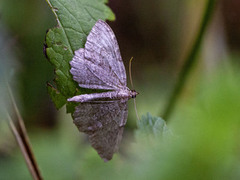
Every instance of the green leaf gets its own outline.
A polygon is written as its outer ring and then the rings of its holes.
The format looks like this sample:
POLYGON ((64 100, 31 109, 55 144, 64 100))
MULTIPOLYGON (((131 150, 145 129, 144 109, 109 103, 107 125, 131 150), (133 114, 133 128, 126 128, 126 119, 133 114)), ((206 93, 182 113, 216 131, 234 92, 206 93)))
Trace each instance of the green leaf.
POLYGON ((47 2, 51 8, 56 17, 57 23, 58 23, 57 27, 51 29, 46 33, 45 51, 50 63, 55 67, 55 75, 54 84, 48 84, 48 92, 55 105, 58 109, 67 103, 67 111, 72 113, 74 109, 75 103, 68 103, 67 98, 71 97, 77 94, 82 94, 85 90, 81 89, 75 81, 73 81, 72 76, 69 71, 70 69, 69 61, 71 61, 74 54, 74 51, 80 48, 83 48, 86 41, 87 36, 91 29, 98 19, 107 20, 105 19, 112 20, 116 19, 114 15, 110 8, 105 5, 106 0, 74 0, 70 1, 66 0, 47 0, 47 2))
POLYGON ((151 113, 147 113, 147 115, 143 115, 141 119, 138 121, 138 125, 137 136, 141 136, 142 135, 146 137, 147 136, 161 137, 167 135, 165 134, 169 134, 170 132, 167 126, 165 121, 162 118, 158 117, 154 117, 149 114, 151 113))
POLYGON ((59 109, 65 104, 66 104, 66 100, 64 96, 58 92, 55 88, 51 86, 52 85, 48 83, 47 88, 49 96, 50 94, 51 99, 58 99, 58 101, 54 101, 55 106, 58 110, 59 109))

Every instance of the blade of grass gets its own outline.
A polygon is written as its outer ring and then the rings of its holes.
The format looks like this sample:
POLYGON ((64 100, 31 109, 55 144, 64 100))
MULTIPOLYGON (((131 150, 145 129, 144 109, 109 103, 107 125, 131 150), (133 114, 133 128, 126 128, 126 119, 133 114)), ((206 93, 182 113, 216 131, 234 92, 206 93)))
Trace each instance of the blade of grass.
POLYGON ((193 68, 193 67, 196 62, 197 58, 196 58, 200 48, 201 44, 202 41, 208 25, 213 14, 215 8, 214 8, 216 4, 216 0, 208 0, 206 3, 205 9, 202 18, 199 30, 195 38, 193 45, 188 54, 185 60, 185 62, 178 77, 178 79, 167 103, 166 107, 163 113, 163 119, 167 121, 169 118, 172 112, 173 111, 178 99, 180 96, 184 86, 185 85, 190 73, 193 68))
POLYGON ((10 129, 11 129, 14 136, 18 144, 23 155, 26 162, 28 168, 34 180, 38 180, 39 179, 37 174, 35 170, 34 171, 34 166, 33 166, 30 158, 26 149, 23 140, 22 142, 22 137, 20 135, 11 118, 9 114, 7 112, 7 116, 10 129))
POLYGON ((9 94, 14 111, 16 118, 13 118, 17 120, 16 121, 12 121, 12 119, 9 115, 9 118, 8 116, 9 124, 16 139, 22 152, 30 172, 32 174, 33 178, 34 179, 38 180, 42 180, 42 177, 36 161, 35 157, 33 153, 28 135, 26 129, 24 122, 20 114, 18 109, 14 98, 11 90, 7 82, 7 86, 9 94))

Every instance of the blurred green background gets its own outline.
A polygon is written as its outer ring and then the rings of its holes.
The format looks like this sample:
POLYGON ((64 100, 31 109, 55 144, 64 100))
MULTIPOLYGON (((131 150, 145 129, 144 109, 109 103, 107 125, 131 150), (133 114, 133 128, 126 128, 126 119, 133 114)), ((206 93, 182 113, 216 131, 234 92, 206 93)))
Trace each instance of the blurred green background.
MULTIPOLYGON (((46 82, 53 80, 53 68, 44 56, 43 51, 43 45, 46 31, 56 25, 55 18, 47 4, 44 0, 21 0, 1 0, 0 5, 0 77, 1 108, 7 105, 3 103, 7 96, 4 90, 3 73, 7 76, 10 81, 19 108, 26 124, 40 170, 45 179, 174 179, 240 179, 239 141, 240 119, 239 113, 240 105, 240 75, 239 71, 240 25, 240 2, 236 0, 219 0, 215 9, 214 16, 211 20, 204 38, 201 50, 198 54, 198 61, 189 78, 173 114, 169 120, 168 127, 172 133, 165 138, 147 134, 141 129, 136 130, 136 117, 132 100, 129 104, 129 117, 120 151, 109 163, 104 163, 88 143, 84 135, 78 131, 72 122, 70 115, 65 113, 65 107, 57 112, 47 93, 46 82)), ((141 116, 149 112, 155 116, 161 116, 184 60, 198 29, 206 1, 186 0, 179 1, 175 0, 148 0, 134 0, 130 1, 110 0, 108 4, 116 16, 116 21, 109 23, 117 37, 126 69, 130 58, 134 57, 132 73, 135 89, 141 94, 136 98, 138 111, 141 116)), ((0 110, 0 179, 32 179, 20 151, 0 110)))

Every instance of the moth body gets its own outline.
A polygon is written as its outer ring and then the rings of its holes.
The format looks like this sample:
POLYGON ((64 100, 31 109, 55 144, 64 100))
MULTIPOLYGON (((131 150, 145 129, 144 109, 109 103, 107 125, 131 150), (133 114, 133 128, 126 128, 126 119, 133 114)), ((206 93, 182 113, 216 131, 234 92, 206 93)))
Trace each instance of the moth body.
POLYGON ((100 93, 85 94, 79 95, 73 97, 68 99, 68 101, 79 102, 83 103, 84 102, 94 101, 99 100, 117 100, 135 98, 138 93, 134 90, 130 90, 129 88, 124 88, 126 89, 123 89, 115 91, 111 91, 100 93))

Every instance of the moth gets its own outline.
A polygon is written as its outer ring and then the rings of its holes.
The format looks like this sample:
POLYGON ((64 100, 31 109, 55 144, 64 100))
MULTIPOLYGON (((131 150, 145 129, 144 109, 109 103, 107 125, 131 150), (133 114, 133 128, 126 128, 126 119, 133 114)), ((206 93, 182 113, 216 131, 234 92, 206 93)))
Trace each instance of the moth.
POLYGON ((73 79, 83 88, 95 89, 112 90, 107 92, 87 94, 78 95, 68 99, 68 101, 81 102, 85 102, 97 100, 110 99, 126 99, 135 98, 138 93, 134 90, 130 90, 127 86, 126 71, 122 59, 117 41, 115 36, 112 30, 107 23, 101 20, 98 20, 92 29, 86 40, 85 48, 80 48, 79 50, 75 51, 75 55, 70 63, 71 67, 70 71, 73 76, 73 79))
POLYGON ((68 101, 79 102, 81 103, 75 108, 75 112, 73 114, 74 124, 78 127, 79 131, 86 133, 88 136, 92 146, 96 149, 101 158, 107 161, 111 159, 114 153, 118 150, 119 144, 122 138, 124 124, 126 124, 128 112, 127 105, 127 101, 131 98, 135 98, 138 93, 134 90, 130 90, 127 85, 126 71, 122 59, 116 38, 112 30, 107 23, 101 20, 98 20, 87 37, 85 48, 81 48, 75 52, 75 55, 70 63, 71 67, 70 71, 75 81, 83 88, 107 90, 107 92, 78 95, 68 99, 68 101))

